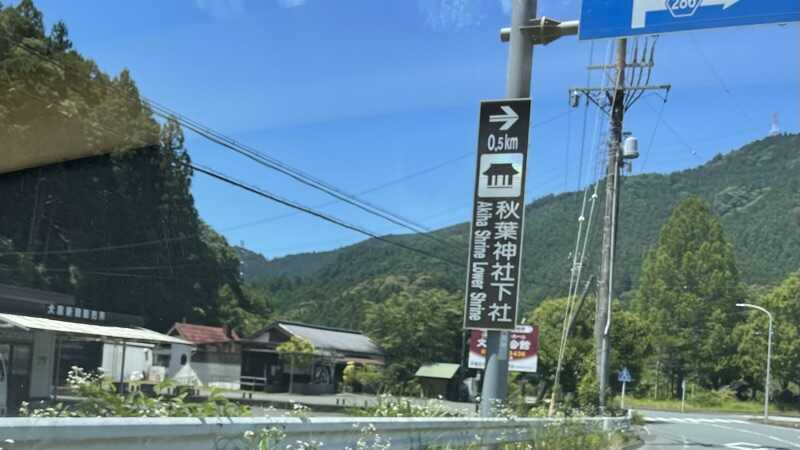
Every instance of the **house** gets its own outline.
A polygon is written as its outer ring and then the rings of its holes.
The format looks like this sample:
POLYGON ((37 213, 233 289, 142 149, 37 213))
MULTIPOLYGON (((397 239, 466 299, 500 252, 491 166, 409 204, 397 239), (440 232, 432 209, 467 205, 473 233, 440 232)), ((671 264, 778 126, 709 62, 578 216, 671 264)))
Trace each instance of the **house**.
POLYGON ((154 348, 190 345, 187 341, 142 328, 142 317, 99 310, 84 306, 73 296, 61 293, 0 284, 0 415, 14 415, 23 401, 29 402, 57 400, 60 388, 65 385, 68 371, 75 365, 87 371, 101 371, 121 385, 130 380, 148 380, 162 373, 154 363, 154 348))
POLYGON ((242 363, 242 352, 240 338, 237 333, 226 326, 219 327, 181 323, 177 323, 166 333, 170 336, 174 336, 189 342, 193 345, 191 352, 180 355, 176 358, 170 358, 172 363, 167 370, 167 375, 186 384, 198 384, 233 389, 239 389, 242 363))
POLYGON ((487 187, 492 188, 510 188, 513 184, 513 177, 521 173, 516 169, 515 169, 511 163, 502 163, 498 164, 491 164, 489 168, 482 174, 488 177, 487 187))
POLYGON ((459 384, 457 376, 460 368, 460 364, 444 363, 434 363, 421 366, 414 375, 418 378, 425 396, 431 398, 442 398, 455 401, 459 401, 459 384))
POLYGON ((242 340, 242 376, 247 377, 257 377, 264 380, 267 391, 282 392, 288 390, 290 366, 284 364, 279 357, 277 347, 293 337, 304 338, 315 347, 315 358, 309 367, 294 368, 294 378, 295 392, 311 394, 335 393, 338 385, 342 379, 343 371, 348 362, 364 365, 384 366, 384 353, 371 339, 357 331, 286 321, 278 321, 265 328, 250 338, 242 340))

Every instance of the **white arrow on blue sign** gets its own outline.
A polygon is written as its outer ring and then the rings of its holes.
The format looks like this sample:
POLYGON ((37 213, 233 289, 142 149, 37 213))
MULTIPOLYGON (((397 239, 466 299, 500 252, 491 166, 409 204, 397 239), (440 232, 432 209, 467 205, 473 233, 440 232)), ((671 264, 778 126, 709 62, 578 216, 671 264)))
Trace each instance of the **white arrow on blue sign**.
POLYGON ((612 38, 646 34, 658 34, 670 32, 749 25, 800 21, 800 1, 796 0, 583 0, 579 35, 580 39, 612 38))

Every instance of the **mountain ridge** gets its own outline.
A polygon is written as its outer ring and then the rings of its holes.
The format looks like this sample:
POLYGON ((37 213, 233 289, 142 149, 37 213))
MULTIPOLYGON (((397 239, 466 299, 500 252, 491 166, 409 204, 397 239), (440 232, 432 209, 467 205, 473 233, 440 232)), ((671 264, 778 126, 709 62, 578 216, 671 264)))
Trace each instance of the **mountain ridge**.
MULTIPOLYGON (((699 195, 721 219, 727 237, 733 245, 743 280, 748 284, 773 285, 800 266, 800 134, 784 134, 755 141, 693 168, 667 174, 648 173, 621 178, 620 221, 615 290, 617 296, 635 288, 644 256, 655 243, 660 229, 674 207, 688 195, 699 195)), ((390 276, 418 277, 423 275, 431 278, 436 286, 451 291, 463 290, 469 223, 459 223, 432 232, 439 238, 449 240, 458 246, 463 267, 453 267, 371 239, 349 246, 317 254, 292 255, 267 261, 260 269, 246 271, 245 280, 268 291, 277 300, 278 310, 290 315, 296 314, 299 305, 322 304, 368 281, 390 276)), ((571 252, 575 244, 578 212, 583 191, 547 195, 527 204, 521 295, 522 306, 529 309, 545 298, 566 294, 571 266, 571 252)), ((596 206, 587 275, 597 269, 593 264, 599 253, 602 201, 600 197, 596 206)), ((416 235, 388 236, 404 244, 424 248, 429 244, 416 235)), ((337 318, 300 314, 297 318, 338 325, 337 318)), ((598 192, 605 192, 601 181, 598 192)))

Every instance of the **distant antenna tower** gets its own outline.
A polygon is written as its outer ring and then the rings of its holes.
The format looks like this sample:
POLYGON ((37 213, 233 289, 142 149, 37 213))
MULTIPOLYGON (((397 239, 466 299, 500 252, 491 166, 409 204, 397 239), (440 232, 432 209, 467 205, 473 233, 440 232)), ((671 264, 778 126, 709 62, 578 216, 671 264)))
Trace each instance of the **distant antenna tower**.
POLYGON ((777 112, 772 114, 772 122, 771 127, 769 132, 769 136, 774 136, 778 135, 781 132, 779 124, 779 115, 777 112))

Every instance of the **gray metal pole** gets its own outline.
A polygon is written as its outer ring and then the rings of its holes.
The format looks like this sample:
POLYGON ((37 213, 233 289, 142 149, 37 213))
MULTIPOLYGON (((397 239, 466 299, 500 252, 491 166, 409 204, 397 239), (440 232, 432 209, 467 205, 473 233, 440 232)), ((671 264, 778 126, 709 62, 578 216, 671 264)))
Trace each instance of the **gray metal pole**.
POLYGON ((616 43, 616 71, 615 88, 612 99, 611 124, 608 149, 608 160, 606 176, 606 191, 601 262, 601 269, 599 278, 596 314, 594 329, 596 348, 596 372, 599 394, 599 405, 602 412, 606 406, 606 394, 608 378, 608 357, 610 350, 609 336, 611 320, 610 311, 613 283, 613 269, 614 265, 618 195, 618 181, 620 173, 620 166, 622 131, 624 115, 624 81, 627 39, 619 39, 616 43))
POLYGON ((122 347, 122 356, 120 372, 119 379, 119 393, 124 395, 125 391, 124 387, 125 373, 125 364, 126 356, 127 342, 123 340, 122 347))
POLYGON ((773 321, 772 314, 765 310, 767 312, 769 319, 768 344, 768 349, 767 362, 765 386, 764 403, 764 419, 767 423, 769 416, 770 385, 771 356, 772 345, 773 329, 773 321))
POLYGON ((681 413, 685 413, 686 384, 686 380, 684 379, 681 386, 682 390, 681 410, 681 413))
MULTIPOLYGON (((535 18, 537 9, 537 0, 513 0, 512 10, 510 39, 507 70, 507 86, 506 93, 508 98, 530 98, 531 88, 532 58, 533 47, 530 37, 520 28, 529 24, 530 20, 535 18)), ((480 416, 485 417, 491 417, 494 412, 494 407, 505 401, 507 393, 508 363, 508 332, 488 331, 487 336, 487 352, 480 409, 480 416)))
POLYGON ((773 332, 773 317, 771 313, 763 307, 756 305, 744 303, 737 303, 736 307, 744 307, 758 310, 767 314, 769 320, 768 341, 768 349, 765 385, 764 402, 764 418, 765 422, 768 420, 769 412, 770 379, 772 342, 773 332))

